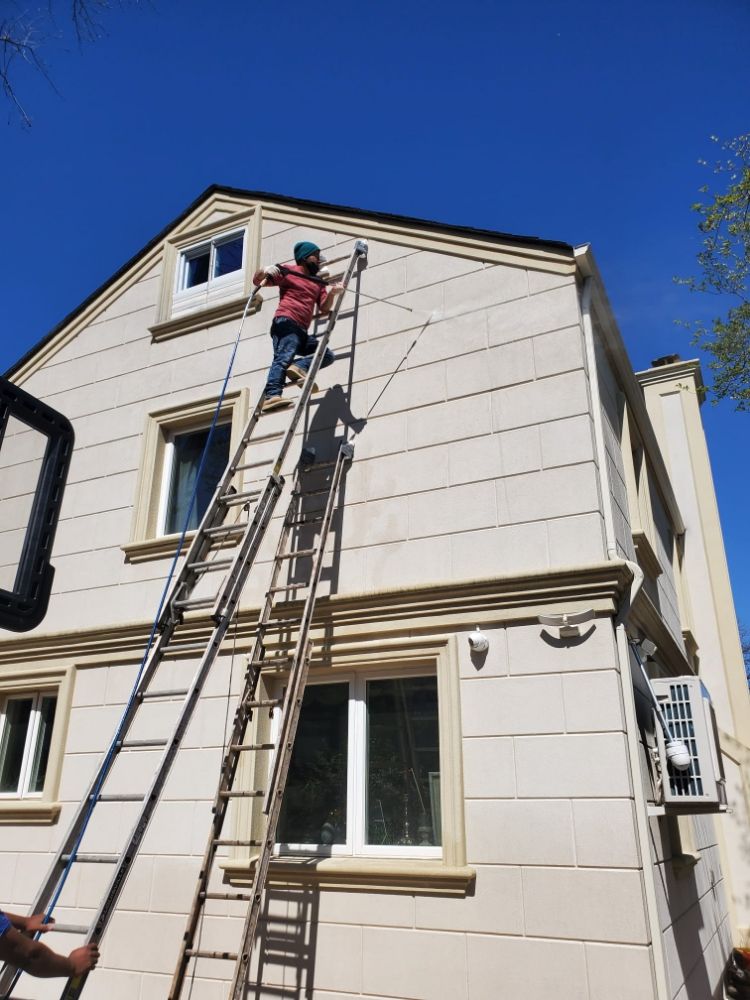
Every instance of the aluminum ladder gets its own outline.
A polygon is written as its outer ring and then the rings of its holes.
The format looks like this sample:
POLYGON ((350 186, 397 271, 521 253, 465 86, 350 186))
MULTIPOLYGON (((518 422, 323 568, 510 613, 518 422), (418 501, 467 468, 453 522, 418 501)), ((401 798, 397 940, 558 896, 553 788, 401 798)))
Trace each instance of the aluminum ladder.
MULTIPOLYGON (((213 806, 213 822, 168 1000, 181 999, 191 959, 234 961, 234 972, 229 996, 234 1000, 244 997, 251 955, 263 904, 266 883, 301 709, 312 649, 310 631, 329 529, 344 468, 353 458, 353 445, 342 443, 336 461, 327 464, 334 468, 329 482, 324 489, 305 491, 300 484, 307 468, 300 466, 274 560, 269 589, 258 622, 256 637, 234 719, 233 728, 213 806), (196 946, 196 937, 207 900, 247 901, 248 905, 238 952, 203 950, 196 946), (211 878, 220 876, 215 864, 220 847, 259 848, 250 893, 211 891, 211 878), (241 798, 264 798, 261 833, 251 840, 225 839, 221 836, 230 801, 241 798), (239 762, 242 754, 259 754, 274 750, 266 790, 233 790, 239 762), (267 708, 280 710, 277 743, 247 742, 253 712, 267 708), (298 618, 274 617, 276 597, 292 590, 307 589, 307 595, 298 618), (292 655, 267 655, 267 634, 292 627, 298 633, 292 655), (258 697, 258 687, 262 672, 281 673, 286 682, 284 697, 268 699, 258 697), (279 584, 279 577, 292 560, 312 558, 311 576, 302 582, 279 584), (288 547, 295 528, 320 522, 317 544, 301 549, 288 547), (313 512, 302 510, 301 503, 311 496, 326 494, 325 507, 313 512)), ((324 466, 312 466, 316 471, 324 466)))
MULTIPOLYGON (((168 595, 157 624, 157 634, 109 748, 95 774, 30 909, 31 914, 45 911, 58 893, 72 864, 113 864, 113 874, 90 926, 56 925, 56 930, 85 935, 85 943, 101 941, 139 850, 211 668, 219 652, 284 485, 281 470, 301 418, 306 411, 320 364, 341 308, 343 293, 330 313, 286 429, 274 435, 261 435, 262 393, 249 418, 239 444, 222 475, 168 595), (83 839, 92 814, 108 802, 141 802, 139 813, 125 843, 108 854, 85 853, 83 839), (148 789, 130 794, 108 794, 104 789, 116 761, 124 752, 164 750, 148 789), (175 700, 183 699, 172 733, 148 739, 128 738, 141 706, 155 700, 175 700), (160 664, 192 654, 201 658, 187 688, 167 689, 157 686, 160 664), (185 642, 182 634, 186 611, 208 611, 213 627, 207 642, 185 642), (209 596, 192 597, 197 585, 211 573, 223 573, 218 590, 209 596), (281 438, 273 460, 252 460, 253 445, 266 444, 273 438, 281 438), (246 492, 232 484, 249 472, 266 485, 246 492), (231 557, 216 558, 218 552, 234 542, 235 550, 231 557), (227 522, 230 511, 247 517, 227 522)), ((345 291, 354 273, 367 261, 367 241, 356 239, 341 282, 345 291)), ((0 997, 9 998, 21 972, 7 965, 0 976, 0 997)), ((76 1000, 84 988, 88 973, 67 980, 60 1000, 76 1000)))

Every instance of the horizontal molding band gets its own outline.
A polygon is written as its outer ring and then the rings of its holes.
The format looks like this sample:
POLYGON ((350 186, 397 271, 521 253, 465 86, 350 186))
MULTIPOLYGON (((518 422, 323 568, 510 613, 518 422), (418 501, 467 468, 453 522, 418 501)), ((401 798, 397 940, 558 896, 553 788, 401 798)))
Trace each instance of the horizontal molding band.
MULTIPOLYGON (((551 614, 591 608, 600 616, 614 616, 628 591, 632 572, 624 561, 612 561, 571 568, 560 568, 529 574, 460 581, 445 581, 431 585, 318 598, 312 630, 313 644, 320 650, 375 635, 381 637, 424 634, 477 625, 487 626, 534 620, 540 612, 551 614)), ((151 622, 142 621, 118 624, 104 622, 87 629, 31 634, 0 639, 0 666, 74 656, 78 665, 109 659, 131 659, 139 657, 151 630, 151 622)), ((208 616, 198 612, 188 616, 179 641, 192 642, 207 641, 213 626, 208 616)), ((254 637, 259 608, 249 606, 241 610, 237 625, 237 648, 246 648, 254 637)), ((302 608, 302 601, 276 605, 275 614, 280 618, 293 617, 302 608)))

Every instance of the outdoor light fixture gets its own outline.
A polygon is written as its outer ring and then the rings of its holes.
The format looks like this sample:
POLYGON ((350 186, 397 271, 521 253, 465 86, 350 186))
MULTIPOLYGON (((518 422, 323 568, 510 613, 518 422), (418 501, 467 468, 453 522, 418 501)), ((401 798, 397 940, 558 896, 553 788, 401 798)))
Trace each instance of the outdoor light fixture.
POLYGON ((579 612, 556 614, 558 615, 539 615, 538 618, 539 623, 547 627, 558 628, 560 638, 579 637, 581 634, 580 625, 585 623, 594 619, 595 615, 594 609, 587 609, 579 612))

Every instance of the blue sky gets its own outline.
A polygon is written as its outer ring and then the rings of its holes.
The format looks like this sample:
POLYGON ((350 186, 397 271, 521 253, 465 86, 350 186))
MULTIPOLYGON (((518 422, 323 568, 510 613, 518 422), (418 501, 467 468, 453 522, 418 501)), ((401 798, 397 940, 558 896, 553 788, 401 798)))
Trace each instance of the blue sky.
MULTIPOLYGON (((662 0, 658 3, 540 2, 387 0, 337 7, 291 2, 276 7, 229 0, 212 5, 196 0, 153 0, 113 10, 103 19, 107 35, 79 49, 65 23, 66 5, 59 4, 57 32, 41 49, 57 92, 24 66, 15 78, 21 99, 33 118, 32 129, 22 129, 7 105, 2 107, 0 169, 4 197, 0 268, 3 289, 0 370, 4 370, 213 182, 551 239, 592 243, 633 363, 638 369, 664 353, 696 354, 674 319, 711 315, 719 306, 674 286, 672 275, 691 273, 699 240, 690 206, 709 174, 696 161, 714 156, 710 134, 728 138, 748 130, 750 9, 745 0, 662 0)), ((707 405, 703 409, 739 616, 750 624, 750 568, 747 557, 747 445, 750 417, 707 405)))

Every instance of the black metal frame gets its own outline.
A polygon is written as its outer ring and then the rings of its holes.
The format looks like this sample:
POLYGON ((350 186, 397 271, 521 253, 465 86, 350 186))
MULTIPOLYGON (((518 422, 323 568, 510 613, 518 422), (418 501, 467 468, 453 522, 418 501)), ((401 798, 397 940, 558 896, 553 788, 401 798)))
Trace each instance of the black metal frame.
POLYGON ((12 592, 0 587, 0 628, 16 632, 26 632, 40 624, 46 614, 54 576, 54 568, 51 564, 51 554, 74 444, 74 432, 70 421, 63 415, 4 378, 0 376, 0 449, 11 416, 45 436, 47 443, 12 592))

